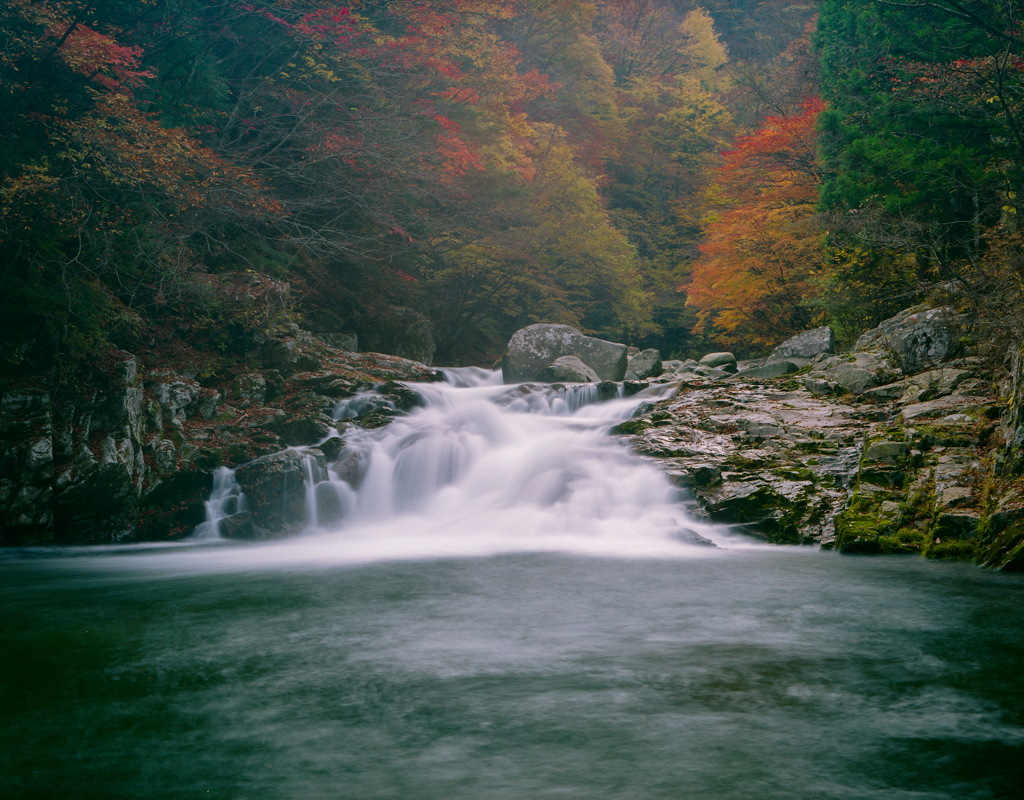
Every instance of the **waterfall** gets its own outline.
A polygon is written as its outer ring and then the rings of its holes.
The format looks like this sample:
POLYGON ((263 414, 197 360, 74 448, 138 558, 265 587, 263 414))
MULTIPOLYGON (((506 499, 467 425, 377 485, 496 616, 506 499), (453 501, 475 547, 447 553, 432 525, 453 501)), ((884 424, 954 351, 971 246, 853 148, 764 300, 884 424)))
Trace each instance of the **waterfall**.
MULTIPOLYGON (((445 383, 414 385, 425 404, 379 429, 365 430, 352 425, 345 433, 345 448, 309 493, 308 533, 322 540, 392 555, 434 553, 456 554, 535 550, 652 554, 715 537, 713 528, 688 519, 679 503, 679 491, 655 465, 631 453, 626 443, 608 435, 608 430, 672 387, 657 386, 625 399, 620 386, 526 384, 505 386, 497 372, 468 368, 447 371, 445 383)), ((338 404, 337 420, 386 407, 386 399, 370 391, 338 404)))
POLYGON ((213 486, 210 497, 205 504, 205 521, 197 527, 192 535, 191 539, 212 541, 221 539, 220 524, 225 518, 247 511, 246 499, 235 479, 234 469, 222 466, 217 468, 213 476, 213 486))
MULTIPOLYGON (((608 434, 611 427, 635 414, 640 407, 674 390, 670 385, 655 386, 628 398, 613 384, 503 384, 499 373, 473 368, 447 370, 445 382, 411 385, 423 400, 422 406, 397 416, 385 427, 366 429, 353 425, 343 426, 344 447, 325 471, 312 456, 304 460, 305 541, 340 557, 377 558, 474 555, 521 551, 562 551, 620 556, 659 556, 723 539, 720 529, 689 519, 680 502, 680 492, 657 466, 631 452, 626 442, 608 434)), ((388 396, 369 390, 337 403, 334 416, 339 423, 367 413, 395 409, 388 396)), ((232 491, 238 506, 245 498, 218 473, 219 497, 232 491)), ((220 506, 212 498, 206 530, 215 530, 220 506)))

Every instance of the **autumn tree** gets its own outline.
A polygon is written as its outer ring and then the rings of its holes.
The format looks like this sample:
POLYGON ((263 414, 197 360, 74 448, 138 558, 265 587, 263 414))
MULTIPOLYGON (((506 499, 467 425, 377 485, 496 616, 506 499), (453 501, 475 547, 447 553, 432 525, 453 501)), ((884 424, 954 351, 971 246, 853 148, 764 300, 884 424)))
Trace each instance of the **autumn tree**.
POLYGON ((715 339, 744 351, 774 343, 816 322, 813 277, 824 267, 823 234, 816 208, 822 171, 816 152, 816 121, 824 106, 820 99, 809 99, 798 114, 769 118, 755 133, 739 138, 734 149, 727 152, 711 194, 713 205, 707 221, 706 238, 700 247, 701 257, 694 266, 692 280, 684 286, 690 304, 699 310, 697 332, 715 329, 715 339))

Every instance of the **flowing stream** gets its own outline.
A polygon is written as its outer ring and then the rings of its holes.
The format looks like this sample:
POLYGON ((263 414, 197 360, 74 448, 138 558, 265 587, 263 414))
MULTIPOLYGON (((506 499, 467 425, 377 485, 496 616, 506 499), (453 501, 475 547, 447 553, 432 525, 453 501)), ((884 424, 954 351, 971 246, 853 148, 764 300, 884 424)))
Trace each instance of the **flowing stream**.
MULTIPOLYGON (((190 542, 169 546, 11 550, 0 554, 0 781, 6 798, 311 798, 429 800, 833 798, 1020 798, 1024 790, 1024 578, 913 558, 857 558, 757 544, 687 518, 678 489, 606 431, 652 397, 600 399, 592 386, 563 391, 504 386, 483 370, 458 370, 445 383, 417 386, 426 404, 379 430, 348 429, 343 453, 324 472, 309 461, 306 534, 284 542, 242 543, 217 539, 217 521, 247 508, 229 470, 219 474, 205 524, 190 542)), ((384 402, 369 394, 338 404, 339 421, 384 402)))

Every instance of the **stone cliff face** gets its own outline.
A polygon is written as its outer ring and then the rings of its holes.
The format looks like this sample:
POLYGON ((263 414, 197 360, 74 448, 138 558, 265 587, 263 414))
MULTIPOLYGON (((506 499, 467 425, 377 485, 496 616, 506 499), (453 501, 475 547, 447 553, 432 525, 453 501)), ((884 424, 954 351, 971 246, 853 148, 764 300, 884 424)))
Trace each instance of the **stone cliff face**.
MULTIPOLYGON (((0 545, 65 544, 167 540, 189 534, 204 518, 204 502, 211 490, 213 470, 222 465, 233 466, 290 446, 314 444, 326 437, 333 424, 330 411, 339 398, 350 396, 360 389, 390 380, 419 381, 436 379, 439 374, 420 363, 393 356, 353 353, 334 348, 295 327, 263 342, 251 359, 200 379, 201 370, 169 367, 146 368, 133 353, 109 350, 78 383, 79 390, 65 390, 58 396, 43 388, 8 388, 0 391, 0 545)), ((285 531, 286 522, 269 529, 285 531)))

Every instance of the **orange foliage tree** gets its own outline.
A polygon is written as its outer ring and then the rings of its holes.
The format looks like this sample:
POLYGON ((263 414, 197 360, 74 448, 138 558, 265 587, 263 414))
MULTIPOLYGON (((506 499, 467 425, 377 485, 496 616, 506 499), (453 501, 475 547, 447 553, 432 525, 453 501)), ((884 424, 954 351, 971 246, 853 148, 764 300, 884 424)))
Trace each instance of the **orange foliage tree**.
POLYGON ((713 210, 706 220, 705 237, 689 283, 679 288, 688 292, 688 303, 698 310, 697 333, 711 332, 717 340, 730 346, 765 346, 810 326, 815 323, 813 278, 823 265, 822 231, 816 211, 821 172, 816 152, 816 118, 825 106, 819 98, 806 99, 799 112, 788 116, 768 118, 755 133, 738 139, 736 148, 724 154, 724 163, 717 171, 717 181, 708 194, 713 210))

